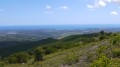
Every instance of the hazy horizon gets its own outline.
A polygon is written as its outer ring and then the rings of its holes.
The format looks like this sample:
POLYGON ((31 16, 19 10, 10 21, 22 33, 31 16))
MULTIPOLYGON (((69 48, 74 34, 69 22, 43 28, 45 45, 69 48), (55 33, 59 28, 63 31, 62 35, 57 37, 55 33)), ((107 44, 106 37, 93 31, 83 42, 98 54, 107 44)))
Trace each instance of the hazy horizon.
POLYGON ((79 30, 92 28, 99 29, 105 29, 116 28, 120 28, 120 25, 119 24, 115 25, 117 24, 83 24, 81 25, 21 25, 7 26, 0 26, 0 30, 31 30, 44 29, 49 29, 62 30, 79 30))

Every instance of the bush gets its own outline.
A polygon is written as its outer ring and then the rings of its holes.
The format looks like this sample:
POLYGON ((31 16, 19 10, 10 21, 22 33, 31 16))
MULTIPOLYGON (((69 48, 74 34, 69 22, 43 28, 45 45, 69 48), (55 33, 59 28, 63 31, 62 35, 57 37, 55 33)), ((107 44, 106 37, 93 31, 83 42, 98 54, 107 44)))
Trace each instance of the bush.
POLYGON ((0 67, 4 67, 4 62, 0 61, 0 67))
POLYGON ((43 61, 44 51, 41 47, 37 47, 39 48, 36 48, 34 54, 35 52, 35 61, 43 61))
POLYGON ((107 36, 105 35, 101 35, 99 38, 100 41, 107 38, 107 36))
POLYGON ((113 52, 113 57, 120 57, 120 48, 115 48, 111 51, 113 52))
POLYGON ((119 45, 120 41, 120 34, 117 35, 113 37, 112 36, 111 43, 113 45, 119 45))
POLYGON ((79 61, 79 56, 73 54, 71 55, 66 56, 64 60, 65 64, 66 64, 70 65, 79 61))
POLYGON ((29 54, 22 52, 18 53, 17 53, 8 57, 8 61, 10 64, 19 63, 27 63, 27 61, 30 57, 29 54))
POLYGON ((93 59, 94 61, 97 57, 96 54, 92 52, 88 52, 86 56, 87 56, 86 61, 89 62, 93 62, 93 59))
POLYGON ((109 63, 110 63, 110 59, 108 58, 104 55, 102 55, 98 60, 94 60, 92 64, 91 63, 90 67, 108 67, 109 63))
POLYGON ((18 63, 26 63, 29 58, 30 58, 29 54, 22 52, 21 53, 17 53, 16 55, 18 63))
POLYGON ((15 56, 11 56, 9 57, 8 58, 8 62, 11 64, 17 63, 17 58, 15 56))
POLYGON ((108 47, 109 46, 100 46, 97 50, 97 54, 98 56, 103 55, 105 51, 108 47))
POLYGON ((57 51, 57 49, 53 47, 47 47, 45 50, 45 54, 49 54, 53 53, 57 51))
POLYGON ((101 36, 102 35, 106 34, 105 33, 104 30, 100 31, 101 36))

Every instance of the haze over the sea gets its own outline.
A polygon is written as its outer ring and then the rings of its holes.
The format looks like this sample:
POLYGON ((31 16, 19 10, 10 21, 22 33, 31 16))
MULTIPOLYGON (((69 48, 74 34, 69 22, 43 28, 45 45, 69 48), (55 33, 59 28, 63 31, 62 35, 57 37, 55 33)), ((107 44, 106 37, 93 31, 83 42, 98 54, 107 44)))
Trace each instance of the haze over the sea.
POLYGON ((33 30, 44 29, 48 29, 61 30, 79 30, 86 29, 91 28, 89 29, 94 28, 99 29, 103 29, 107 28, 105 29, 110 28, 120 28, 120 25, 118 24, 86 24, 82 25, 22 25, 8 26, 0 26, 0 30, 33 30))

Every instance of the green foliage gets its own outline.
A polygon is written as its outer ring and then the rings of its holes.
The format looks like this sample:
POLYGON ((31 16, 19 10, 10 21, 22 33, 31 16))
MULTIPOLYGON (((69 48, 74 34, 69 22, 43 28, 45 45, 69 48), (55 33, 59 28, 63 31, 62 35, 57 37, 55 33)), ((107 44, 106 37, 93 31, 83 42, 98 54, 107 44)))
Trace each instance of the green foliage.
POLYGON ((120 48, 114 48, 113 50, 112 48, 113 56, 114 57, 120 57, 120 48))
POLYGON ((17 53, 8 57, 8 63, 12 64, 17 63, 27 63, 28 59, 30 58, 29 54, 22 52, 18 52, 20 53, 17 53))
POLYGON ((120 39, 120 34, 117 35, 112 37, 111 40, 111 44, 114 45, 119 45, 120 39))
POLYGON ((112 58, 110 62, 109 67, 120 67, 120 58, 112 58))
POLYGON ((99 60, 94 60, 92 64, 91 63, 90 67, 108 67, 109 63, 110 63, 110 59, 108 58, 104 55, 103 55, 99 58, 97 59, 99 60))
POLYGON ((70 54, 72 55, 67 55, 64 59, 65 64, 66 64, 70 65, 79 61, 79 56, 78 56, 74 54, 70 54))
POLYGON ((106 35, 101 35, 99 38, 100 41, 104 39, 107 39, 109 37, 106 35))
POLYGON ((43 47, 44 51, 45 49, 45 54, 50 54, 56 52, 58 50, 56 48, 48 46, 49 47, 43 47))
POLYGON ((12 56, 8 57, 8 62, 11 64, 17 63, 17 56, 16 58, 13 54, 12 56))
POLYGON ((101 32, 100 30, 100 34, 103 35, 106 33, 102 30, 101 32))
POLYGON ((0 61, 0 67, 4 67, 5 63, 2 61, 0 61))
POLYGON ((72 35, 62 39, 62 41, 68 42, 67 41, 69 42, 72 41, 74 42, 81 41, 86 43, 91 42, 94 42, 95 41, 94 37, 96 37, 100 35, 97 33, 90 33, 92 34, 88 34, 76 35, 72 35), (90 40, 91 40, 92 41, 90 41, 90 40))
POLYGON ((89 62, 93 62, 93 59, 94 61, 97 57, 96 54, 92 52, 93 53, 89 52, 88 52, 86 56, 87 56, 86 61, 89 62))
POLYGON ((109 47, 105 46, 100 46, 97 50, 97 55, 99 56, 104 54, 104 51, 109 47))
POLYGON ((107 53, 106 52, 108 48, 108 46, 100 46, 97 50, 96 52, 97 56, 95 61, 94 59, 90 66, 91 67, 108 67, 109 63, 110 63, 110 59, 107 57, 107 53))
POLYGON ((35 61, 43 61, 44 52, 43 48, 39 47, 37 48, 36 48, 34 52, 35 54, 35 61))
POLYGON ((54 42, 58 41, 57 40, 52 38, 47 38, 42 40, 36 41, 10 41, 0 42, 1 45, 6 46, 6 45, 10 47, 0 47, 0 53, 1 57, 6 57, 11 55, 12 54, 19 52, 28 50, 34 48, 39 47, 39 46, 48 44, 54 42))
MULTIPOLYGON (((103 53, 105 53, 104 51, 108 48, 107 46, 103 46, 101 45, 106 45, 106 42, 102 43, 102 41, 99 41, 98 43, 98 38, 101 36, 102 36, 101 40, 104 39, 104 36, 106 37, 107 36, 105 32, 104 34, 105 35, 100 35, 100 33, 93 33, 91 34, 75 35, 70 36, 56 41, 52 43, 47 44, 43 44, 48 41, 44 41, 42 46, 38 47, 39 46, 32 48, 34 49, 31 49, 27 51, 26 52, 32 55, 33 58, 29 59, 33 61, 28 62, 28 66, 30 64, 34 66, 34 65, 38 67, 57 67, 61 65, 71 65, 79 61, 81 56, 82 56, 86 55, 88 55, 89 52, 91 52, 91 54, 89 54, 88 58, 91 58, 88 61, 88 62, 86 60, 86 56, 85 57, 81 59, 83 60, 88 63, 93 62, 96 62, 93 60, 96 60, 98 64, 103 63, 101 62, 106 63, 107 63, 106 58, 108 57, 103 53), (34 61, 38 61, 35 63, 34 62, 34 61), (95 50, 95 51, 93 50, 94 48, 95 50), (105 56, 105 57, 103 56, 104 54, 105 56), (106 59, 106 60, 102 60, 105 59, 106 59), (96 51, 97 49, 97 53, 96 51), (34 64, 32 64, 33 62, 34 64), (38 62, 39 61, 41 62, 38 62)), ((11 55, 8 59, 9 63, 13 64, 16 63, 23 63, 27 62, 28 59, 27 59, 23 56, 21 57, 20 58, 21 54, 17 54, 18 55, 14 54, 16 55, 11 55), (24 59, 22 58, 26 59, 25 61, 19 59, 24 59)), ((94 65, 96 64, 94 63, 93 63, 94 65)), ((109 42, 108 40, 107 43, 109 42)), ((22 54, 22 56, 23 55, 25 54, 22 54)), ((49 42, 49 39, 48 40, 49 42)))

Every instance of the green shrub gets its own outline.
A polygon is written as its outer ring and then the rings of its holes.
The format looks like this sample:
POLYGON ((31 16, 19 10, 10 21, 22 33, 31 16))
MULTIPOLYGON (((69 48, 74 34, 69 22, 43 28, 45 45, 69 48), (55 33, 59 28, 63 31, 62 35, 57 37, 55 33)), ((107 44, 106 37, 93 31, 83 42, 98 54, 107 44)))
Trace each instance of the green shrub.
POLYGON ((34 54, 35 52, 35 61, 43 61, 44 52, 43 48, 39 47, 37 49, 36 47, 34 54))
POLYGON ((120 57, 120 48, 115 48, 111 51, 113 52, 113 57, 120 57))
POLYGON ((4 65, 4 62, 0 61, 0 67, 4 67, 5 63, 4 65))
POLYGON ((99 38, 100 41, 104 39, 107 39, 108 38, 107 35, 101 35, 99 38))
POLYGON ((49 54, 53 53, 57 51, 57 49, 53 47, 47 47, 45 50, 44 48, 45 54, 49 54))
POLYGON ((99 56, 104 54, 104 51, 109 47, 105 46, 100 46, 97 50, 97 55, 99 56))
POLYGON ((17 63, 17 58, 15 56, 11 56, 9 57, 8 58, 8 62, 11 64, 17 63))
POLYGON ((87 62, 91 62, 97 58, 96 54, 94 53, 88 52, 86 56, 87 56, 86 60, 87 62))
POLYGON ((120 34, 117 35, 112 37, 111 40, 111 44, 114 45, 119 45, 120 41, 120 34))
POLYGON ((110 59, 108 58, 104 55, 103 55, 99 58, 97 59, 99 60, 94 60, 92 64, 91 63, 90 67, 108 67, 109 63, 110 63, 110 59))
POLYGON ((20 53, 17 53, 8 57, 8 63, 12 64, 17 63, 27 63, 27 61, 30 57, 29 54, 22 52, 18 52, 20 53))
POLYGON ((64 58, 64 60, 65 64, 70 65, 79 61, 79 56, 72 54, 73 55, 69 55, 64 58))
POLYGON ((102 36, 103 35, 105 34, 104 30, 103 30, 99 32, 102 36))

